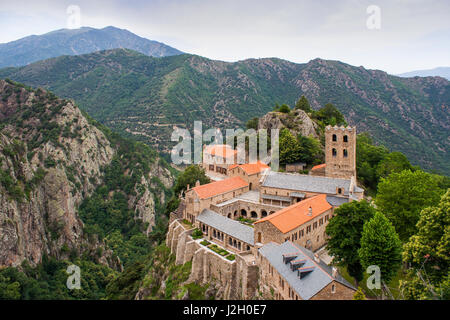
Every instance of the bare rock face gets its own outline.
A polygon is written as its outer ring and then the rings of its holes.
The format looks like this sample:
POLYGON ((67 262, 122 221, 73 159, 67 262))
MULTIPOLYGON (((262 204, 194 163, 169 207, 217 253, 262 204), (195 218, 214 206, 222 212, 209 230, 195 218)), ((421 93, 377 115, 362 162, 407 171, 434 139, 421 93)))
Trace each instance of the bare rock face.
POLYGON ((299 132, 304 136, 311 136, 315 138, 319 136, 317 132, 318 126, 304 111, 299 109, 294 109, 289 114, 277 112, 270 112, 265 115, 259 119, 258 126, 259 129, 267 129, 269 133, 271 129, 279 129, 288 128, 295 137, 299 132))
MULTIPOLYGON (((103 182, 103 168, 109 165, 118 152, 103 132, 89 121, 72 102, 58 99, 42 90, 35 91, 0 80, 0 123, 2 127, 0 133, 0 266, 19 266, 25 259, 32 265, 40 263, 43 255, 47 254, 59 258, 66 258, 73 249, 79 254, 87 250, 93 252, 104 244, 88 238, 83 232, 84 225, 78 215, 78 207, 84 199, 93 193, 96 187, 103 182)), ((161 166, 158 158, 151 166, 150 173, 142 177, 140 187, 135 187, 136 195, 129 200, 129 206, 137 213, 136 217, 149 224, 148 233, 154 224, 155 209, 154 180, 169 188, 173 182, 172 174, 161 166)), ((103 248, 103 256, 99 258, 101 263, 118 264, 111 260, 110 251, 103 248)))
POLYGON ((4 127, 0 134, 0 152, 1 158, 0 167, 2 178, 0 189, 0 266, 18 266, 26 259, 33 265, 39 263, 44 253, 53 256, 60 257, 65 254, 60 250, 64 246, 69 250, 74 249, 79 253, 82 243, 85 247, 101 245, 89 243, 83 237, 83 224, 77 214, 77 205, 95 189, 95 181, 100 175, 101 167, 109 163, 115 153, 108 140, 101 131, 89 124, 78 108, 71 103, 57 100, 52 104, 48 101, 41 103, 41 113, 30 114, 38 102, 46 99, 36 96, 35 92, 0 81, 0 93, 10 95, 0 101, 0 112, 4 127), (44 141, 40 144, 33 144, 37 137, 41 137, 47 133, 40 127, 44 123, 43 118, 47 119, 47 125, 55 128, 64 127, 72 134, 67 136, 54 136, 53 141, 44 141), (16 124, 14 116, 25 110, 28 114, 20 127, 16 124), (60 111, 50 116, 50 109, 58 104, 60 111), (71 179, 67 178, 70 170, 71 179))
POLYGON ((158 201, 161 203, 165 203, 165 194, 163 188, 169 189, 173 183, 173 178, 169 170, 162 167, 158 161, 150 165, 151 166, 149 174, 141 177, 141 186, 146 186, 145 190, 140 187, 141 193, 136 186, 135 188, 136 196, 130 198, 128 202, 129 207, 135 208, 136 217, 142 220, 144 224, 148 224, 146 232, 147 236, 151 232, 153 227, 155 224, 155 197, 158 197, 158 201), (155 191, 160 189, 160 192, 155 191))

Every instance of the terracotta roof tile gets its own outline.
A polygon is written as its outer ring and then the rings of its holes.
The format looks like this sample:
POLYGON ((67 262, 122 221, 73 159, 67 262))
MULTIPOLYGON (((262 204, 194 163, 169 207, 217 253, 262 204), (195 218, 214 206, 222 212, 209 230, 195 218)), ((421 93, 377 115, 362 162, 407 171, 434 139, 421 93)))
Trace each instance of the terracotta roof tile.
POLYGON ((265 164, 260 161, 255 162, 257 163, 250 163, 238 165, 233 165, 229 167, 229 170, 239 167, 243 169, 247 174, 247 175, 251 175, 262 172, 263 171, 266 169, 270 168, 269 166, 265 164))
POLYGON ((240 177, 234 177, 218 181, 207 184, 191 188, 196 192, 200 199, 206 199, 218 195, 238 189, 248 186, 248 183, 240 177))
POLYGON ((326 164, 319 164, 321 165, 317 165, 311 168, 313 169, 310 170, 316 170, 321 169, 326 167, 326 164))
POLYGON ((205 152, 208 153, 213 156, 217 156, 221 157, 226 158, 234 157, 237 153, 237 150, 232 149, 229 145, 209 145, 205 147, 205 152))
POLYGON ((306 199, 283 209, 255 222, 256 223, 260 223, 266 221, 268 221, 283 233, 286 233, 313 219, 333 207, 327 202, 325 193, 306 199), (312 214, 310 217, 308 213, 310 206, 312 209, 312 214))

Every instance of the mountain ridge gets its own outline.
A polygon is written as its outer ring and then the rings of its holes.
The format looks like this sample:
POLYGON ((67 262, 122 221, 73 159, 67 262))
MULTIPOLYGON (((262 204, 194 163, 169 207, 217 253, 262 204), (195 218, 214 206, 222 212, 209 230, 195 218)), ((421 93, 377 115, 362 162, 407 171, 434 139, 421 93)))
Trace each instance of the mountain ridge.
POLYGON ((5 67, 16 67, 30 64, 34 62, 64 55, 75 55, 84 54, 107 49, 124 48, 132 49, 147 55, 160 57, 181 54, 182 52, 163 43, 141 37, 125 29, 121 29, 111 26, 100 29, 89 27, 84 27, 77 29, 62 29, 56 30, 40 35, 32 35, 10 42, 0 44, 0 68, 5 67))
POLYGON ((450 142, 446 133, 450 128, 448 110, 450 102, 450 82, 440 77, 416 78, 403 78, 390 75, 383 71, 356 67, 340 62, 316 58, 307 63, 299 64, 277 58, 249 59, 237 62, 214 61, 200 56, 185 54, 159 58, 148 57, 128 49, 114 49, 84 55, 59 57, 35 63, 26 67, 1 69, 0 75, 35 86, 41 86, 51 89, 59 95, 72 98, 93 117, 107 125, 158 148, 162 151, 168 151, 171 130, 174 126, 191 128, 194 120, 203 120, 204 128, 214 126, 225 128, 241 126, 249 119, 270 112, 276 103, 294 105, 301 95, 305 95, 316 110, 330 102, 336 105, 351 125, 357 125, 359 131, 369 131, 376 141, 394 150, 404 152, 412 161, 428 170, 449 173, 450 169, 447 159, 450 142))

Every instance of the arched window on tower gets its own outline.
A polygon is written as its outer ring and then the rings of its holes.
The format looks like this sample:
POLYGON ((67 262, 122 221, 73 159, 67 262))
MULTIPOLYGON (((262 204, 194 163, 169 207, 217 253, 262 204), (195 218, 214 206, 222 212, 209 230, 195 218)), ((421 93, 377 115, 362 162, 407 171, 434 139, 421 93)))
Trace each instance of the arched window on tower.
POLYGON ((332 137, 332 141, 335 141, 333 142, 337 141, 337 137, 336 134, 333 134, 332 137))
POLYGON ((345 157, 349 156, 348 155, 347 149, 344 149, 343 152, 343 156, 345 157))
POLYGON ((348 142, 348 137, 349 136, 345 135, 344 134, 343 139, 344 142, 348 142))
POLYGON ((332 156, 335 157, 337 156, 337 151, 334 147, 332 150, 332 156))

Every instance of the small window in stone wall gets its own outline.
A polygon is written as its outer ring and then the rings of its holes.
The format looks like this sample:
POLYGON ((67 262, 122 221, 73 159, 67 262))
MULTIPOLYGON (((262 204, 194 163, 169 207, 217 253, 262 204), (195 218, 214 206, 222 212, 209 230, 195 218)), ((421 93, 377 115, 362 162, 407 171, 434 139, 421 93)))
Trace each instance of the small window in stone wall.
POLYGON ((333 284, 331 288, 331 292, 334 294, 336 292, 336 288, 334 284, 333 284))
POLYGON ((348 137, 349 136, 345 135, 344 134, 343 139, 344 142, 348 142, 348 137))

